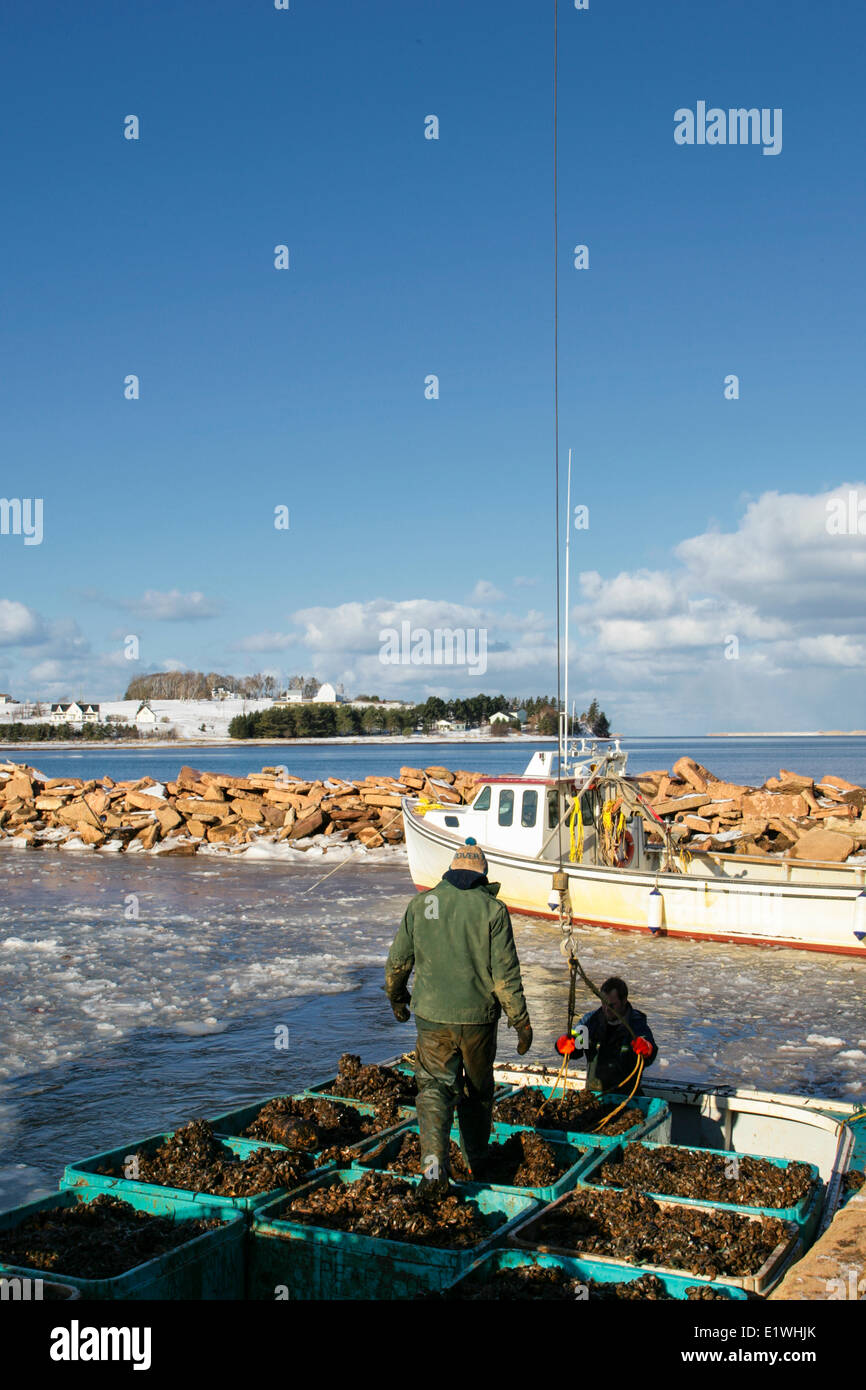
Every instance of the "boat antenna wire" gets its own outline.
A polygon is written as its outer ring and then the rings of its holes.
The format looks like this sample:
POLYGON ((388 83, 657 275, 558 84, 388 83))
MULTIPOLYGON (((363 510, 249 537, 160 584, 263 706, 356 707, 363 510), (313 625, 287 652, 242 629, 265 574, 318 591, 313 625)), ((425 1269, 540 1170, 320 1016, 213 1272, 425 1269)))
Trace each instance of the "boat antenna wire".
MULTIPOLYGON (((557 722, 558 738, 558 775, 561 780, 563 772, 563 730, 561 706, 562 674, 561 629, 561 574, 560 507, 559 424, 559 379, 558 356, 559 331, 558 254, 558 0, 554 0, 553 103, 553 246, 554 268, 554 442, 555 464, 555 552, 556 574, 555 590, 556 606, 557 722)), ((559 823, 558 844, 559 870, 563 870, 563 845, 560 789, 558 787, 557 806, 559 823)))
POLYGON ((565 790, 563 784, 565 769, 564 731, 567 712, 563 716, 562 701, 562 636, 561 559, 560 518, 561 496, 559 448, 559 272, 558 249, 558 0, 553 1, 553 244, 554 274, 554 444, 555 466, 555 561, 556 569, 555 592, 556 616, 556 705, 558 741, 558 764, 556 784, 558 867, 553 879, 553 891, 558 897, 558 917, 564 954, 575 955, 572 918, 568 882, 564 867, 564 846, 563 842, 565 790))
MULTIPOLYGON (((563 834, 565 815, 561 813, 565 762, 563 737, 568 711, 562 712, 562 642, 560 508, 561 491, 559 453, 559 278, 558 239, 558 0, 553 0, 554 22, 553 65, 553 245, 554 267, 554 406, 556 617, 558 766, 557 793, 558 839, 558 869, 552 884, 559 897, 559 922, 562 933, 563 954, 568 955, 571 974, 571 996, 577 971, 590 990, 601 1000, 601 991, 588 977, 579 960, 574 935, 568 880, 564 868, 563 834)), ((569 1033, 573 1025, 573 1003, 570 997, 568 1025, 569 1033)), ((569 458, 569 507, 570 503, 571 452, 569 458)), ((632 1031, 624 1016, 621 1021, 632 1031)), ((570 526, 570 517, 566 516, 566 524, 570 526)), ((568 616, 566 609, 565 620, 567 626, 568 616)))

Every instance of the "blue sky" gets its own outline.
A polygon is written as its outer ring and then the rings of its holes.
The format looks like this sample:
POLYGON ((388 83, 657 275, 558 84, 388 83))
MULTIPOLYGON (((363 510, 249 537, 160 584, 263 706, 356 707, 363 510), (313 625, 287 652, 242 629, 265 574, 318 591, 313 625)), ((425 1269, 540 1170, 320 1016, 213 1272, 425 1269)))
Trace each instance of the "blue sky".
MULTIPOLYGON (((43 543, 0 534, 0 688, 21 696, 119 698, 131 674, 173 664, 228 671, 302 672, 407 699, 484 689, 527 694, 553 688, 552 5, 493 0, 294 0, 286 12, 263 0, 127 4, 98 0, 83 7, 7 5, 0 18, 2 340, 3 496, 44 498, 43 543), (381 665, 379 631, 402 621, 486 631, 488 671, 381 665), (140 637, 141 662, 124 659, 126 634, 140 637), (123 399, 126 374, 140 376, 140 400, 123 399), (274 270, 274 246, 289 246, 290 269, 274 270), (140 139, 123 139, 126 115, 140 117, 140 139), (273 528, 275 506, 289 507, 289 530, 273 528), (439 140, 423 138, 427 115, 439 116, 439 140), (429 373, 440 377, 439 400, 424 399, 429 373)), ((861 102, 866 16, 855 3, 592 0, 586 12, 560 0, 560 395, 562 452, 575 448, 574 499, 589 506, 589 528, 573 533, 572 684, 630 732, 863 726, 858 693, 866 654, 863 536, 829 534, 824 521, 833 496, 863 498, 864 304, 861 102), (783 148, 675 145, 674 111, 697 105, 783 109, 783 148), (589 245, 589 270, 573 269, 572 246, 589 245), (724 399, 726 374, 739 375, 740 399, 724 399)))

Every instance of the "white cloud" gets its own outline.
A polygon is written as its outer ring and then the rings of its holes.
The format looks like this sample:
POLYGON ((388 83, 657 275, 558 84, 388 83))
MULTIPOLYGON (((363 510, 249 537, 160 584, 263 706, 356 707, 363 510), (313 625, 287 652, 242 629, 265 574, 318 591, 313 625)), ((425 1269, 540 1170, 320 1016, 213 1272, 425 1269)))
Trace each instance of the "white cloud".
POLYGON ((31 645, 45 639, 45 621, 36 612, 20 602, 0 598, 0 645, 31 645))
POLYGON ((486 580, 480 579, 477 583, 470 597, 470 601, 479 603, 488 602, 495 602, 504 598, 506 596, 490 582, 486 580))
POLYGON ((534 688, 539 666, 548 668, 555 659, 555 642, 550 633, 550 620, 535 611, 523 615, 503 614, 493 619, 480 608, 435 599, 375 600, 299 610, 290 616, 302 629, 298 642, 308 650, 319 677, 342 681, 348 688, 421 698, 438 690, 464 694, 493 689, 499 682, 520 690, 534 688), (461 664, 417 665, 408 661, 395 663, 379 659, 387 641, 380 634, 393 630, 402 639, 405 630, 412 634, 422 630, 431 633, 448 630, 466 634, 467 660, 461 664), (483 641, 486 654, 485 670, 480 672, 478 658, 483 641))
POLYGON ((812 496, 770 492, 748 502, 737 529, 725 533, 714 527, 675 546, 669 568, 625 570, 607 579, 594 570, 578 576, 579 601, 575 608, 577 667, 600 688, 609 691, 609 707, 633 712, 632 718, 617 720, 648 731, 665 725, 692 728, 814 728, 862 724, 858 686, 866 660, 866 606, 863 601, 866 572, 866 536, 853 527, 839 535, 828 529, 827 520, 854 492, 866 504, 866 487, 860 483, 812 496))
POLYGON ((262 632, 244 637, 232 644, 230 650, 242 652, 266 652, 284 650, 297 644, 298 638, 297 634, 286 634, 275 632, 262 632))
POLYGON ((165 621, 182 621, 215 618, 222 610, 222 604, 198 591, 183 593, 176 589, 166 592, 147 590, 140 598, 112 600, 116 605, 144 620, 165 621))
POLYGON ((861 499, 866 512, 866 484, 846 484, 817 495, 766 493, 749 504, 737 530, 727 534, 714 529, 680 543, 675 554, 685 567, 690 584, 754 604, 764 612, 818 617, 824 623, 863 613, 863 584, 866 579, 866 537, 859 533, 834 534, 828 527, 840 503, 848 513, 850 494, 861 499))

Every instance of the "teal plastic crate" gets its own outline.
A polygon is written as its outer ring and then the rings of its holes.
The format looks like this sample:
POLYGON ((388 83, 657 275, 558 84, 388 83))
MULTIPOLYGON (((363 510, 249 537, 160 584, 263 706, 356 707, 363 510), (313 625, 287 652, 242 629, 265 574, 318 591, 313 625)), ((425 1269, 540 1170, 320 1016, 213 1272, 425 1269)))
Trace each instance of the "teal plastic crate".
MULTIPOLYGON (((174 1132, 166 1132, 137 1143, 124 1145, 105 1153, 95 1155, 65 1167, 59 1190, 92 1193, 107 1192, 123 1200, 134 1201, 134 1194, 168 1201, 205 1203, 215 1208, 251 1211, 271 1201, 285 1190, 278 1188, 254 1195, 232 1197, 149 1183, 137 1179, 98 1173, 97 1168, 108 1166, 122 1173, 126 1161, 135 1153, 141 1151, 150 1152, 170 1138, 174 1132)), ((220 1142, 235 1154, 245 1157, 261 1148, 287 1152, 278 1146, 259 1141, 220 1137, 220 1142)))
MULTIPOLYGON (((244 1142, 258 1142, 244 1139, 243 1132, 255 1119, 265 1105, 276 1099, 328 1099, 351 1108, 363 1115, 374 1115, 377 1109, 374 1105, 349 1098, 327 1097, 317 1092, 313 1097, 310 1092, 306 1091, 290 1096, 276 1094, 212 1118, 208 1121, 218 1136, 236 1138, 244 1142)), ((415 1106, 398 1107, 399 1119, 396 1124, 380 1131, 366 1139, 361 1140, 354 1148, 360 1155, 369 1145, 379 1143, 385 1135, 395 1132, 416 1118, 415 1106)), ((267 1140, 270 1147, 279 1148, 285 1147, 267 1140)))
POLYGON ((847 1189, 843 1186, 840 1191, 839 1201, 836 1210, 840 1210, 844 1207, 856 1197, 866 1195, 866 1184, 858 1188, 853 1188, 847 1189))
MULTIPOLYGON (((244 1293, 244 1215, 200 1202, 182 1202, 145 1193, 115 1194, 138 1210, 179 1221, 218 1219, 223 1223, 220 1227, 193 1237, 189 1242, 118 1275, 102 1279, 86 1279, 66 1274, 63 1270, 46 1271, 0 1263, 0 1278, 57 1279, 76 1290, 83 1299, 104 1300, 229 1300, 242 1298, 244 1293)), ((79 1193, 63 1191, 0 1214, 0 1230, 14 1229, 30 1216, 42 1211, 75 1206, 77 1202, 90 1202, 102 1193, 94 1191, 79 1193)))
POLYGON ((40 1273, 15 1266, 7 1266, 13 1273, 0 1275, 0 1301, 27 1301, 31 1302, 79 1300, 81 1296, 80 1291, 71 1285, 59 1282, 40 1273))
MULTIPOLYGON (((512 1250, 491 1251, 475 1261, 444 1289, 444 1293, 458 1295, 461 1287, 472 1280, 488 1278, 499 1270, 530 1265, 562 1269, 565 1273, 581 1282, 588 1280, 603 1284, 635 1282, 644 1272, 631 1266, 578 1258, 512 1250)), ((742 1289, 694 1277, 666 1273, 657 1275, 671 1297, 678 1300, 686 1300, 686 1289, 696 1286, 712 1288, 728 1299, 747 1300, 749 1295, 742 1289)), ((592 1295, 587 1288, 585 1301, 593 1303, 592 1295)), ((585 1300, 577 1297, 576 1302, 585 1300)))
MULTIPOLYGON (((355 1164, 350 1168, 325 1173, 295 1192, 254 1213, 249 1234, 249 1297, 254 1299, 343 1300, 386 1300, 415 1298, 429 1290, 441 1288, 483 1252, 504 1241, 512 1227, 540 1206, 533 1198, 469 1183, 459 1189, 490 1219, 490 1236, 467 1250, 421 1246, 291 1221, 291 1202, 304 1192, 319 1185, 356 1182, 369 1173, 355 1164)), ((415 1186, 420 1179, 401 1176, 398 1181, 415 1186)))
MULTIPOLYGON (((818 1168, 809 1164, 813 1186, 795 1206, 784 1208, 761 1207, 733 1202, 728 1203, 709 1199, 690 1198, 669 1193, 649 1191, 645 1194, 651 1197, 682 1205, 723 1210, 767 1216, 795 1223, 805 1243, 809 1243, 817 1225, 823 1202, 823 1187, 818 1168)), ((701 1148, 697 1146, 675 1146, 686 1152, 715 1155, 729 1161, 736 1158, 760 1158, 776 1167, 785 1168, 791 1160, 761 1155, 701 1148)), ((600 1169, 607 1163, 616 1164, 618 1152, 622 1152, 626 1146, 621 1144, 616 1148, 602 1151, 581 1174, 581 1185, 596 1186, 600 1169)), ((641 1148, 655 1150, 666 1146, 653 1141, 637 1141, 641 1148)), ((621 1191, 626 1189, 605 1186, 606 1190, 621 1191)))
MULTIPOLYGON (((540 1117, 540 1126, 536 1127, 528 1123, 512 1124, 498 1119, 494 1102, 494 1128, 497 1132, 510 1133, 525 1129, 534 1129, 545 1139, 562 1140, 574 1144, 591 1142, 594 1147, 607 1148, 617 1146, 625 1140, 637 1139, 649 1135, 663 1142, 670 1142, 671 1112, 667 1102, 660 1099, 636 1096, 628 1104, 640 1109, 645 1119, 622 1134, 608 1135, 603 1132, 597 1134, 586 1131, 568 1131, 544 1127, 544 1111, 540 1117)), ((599 1094, 599 1102, 620 1104, 626 1097, 610 1093, 599 1094)), ((525 1089, 539 1089, 548 1097, 554 1088, 550 1085, 525 1089)), ((516 1094, 521 1088, 515 1088, 510 1094, 516 1094)), ((495 1100, 508 1098, 504 1095, 495 1100)))
MULTIPOLYGON (((630 1266, 641 1273, 682 1276, 692 1283, 713 1282, 728 1287, 738 1287, 748 1292, 762 1295, 770 1291, 778 1282, 788 1267, 801 1257, 805 1247, 795 1222, 784 1223, 785 1234, 760 1268, 743 1275, 719 1275, 711 1282, 689 1270, 654 1265, 644 1262, 630 1266)), ((532 1213, 508 1232, 508 1244, 522 1250, 586 1259, 602 1265, 623 1265, 622 1256, 604 1256, 577 1248, 568 1248, 544 1242, 539 1227, 540 1219, 548 1217, 553 1208, 567 1202, 572 1194, 569 1193, 539 1213, 532 1213)), ((660 1210, 662 1221, 668 1209, 682 1209, 683 1204, 667 1198, 654 1198, 660 1210)), ((744 1222, 761 1220, 759 1215, 743 1212, 738 1214, 744 1222)), ((708 1215, 712 1214, 713 1208, 705 1207, 700 1210, 708 1215)), ((579 1187, 585 1190, 587 1185, 580 1182, 579 1187)))
MULTIPOLYGON (((304 1095, 346 1102, 354 1101, 355 1098, 341 1095, 334 1089, 337 1079, 335 1075, 315 1083, 304 1091, 304 1095)), ((391 1070, 401 1073, 409 1078, 414 1079, 415 1073, 414 1066, 408 1062, 400 1062, 398 1063, 375 1063, 374 1065, 386 1066, 391 1070)), ((414 1112, 415 1102, 414 1096, 402 1103, 414 1112)))
MULTIPOLYGON (((558 1157, 569 1165, 556 1182, 539 1187, 523 1187, 485 1182, 478 1184, 496 1191, 531 1197, 541 1202, 551 1202, 576 1186, 581 1173, 596 1162, 599 1154, 598 1148, 568 1142, 561 1138, 548 1141, 558 1157)), ((357 1166, 382 1171, 393 1172, 389 1167, 389 1160, 397 1153, 406 1133, 419 1133, 417 1125, 410 1125, 402 1128, 389 1138, 382 1140, 383 1152, 372 1154, 368 1151, 356 1160, 357 1166)), ((490 1139, 491 1145, 502 1144, 511 1137, 511 1133, 499 1132, 495 1127, 490 1139)), ((459 1143, 459 1129, 456 1125, 452 1128, 450 1138, 459 1143)), ((461 1191, 470 1184, 460 1183, 461 1191)))
MULTIPOLYGON (((348 1103, 353 1102, 353 1098, 344 1096, 335 1090, 336 1076, 332 1076, 305 1089, 304 1095, 348 1103)), ((380 1065, 389 1065, 391 1070, 397 1071, 411 1078, 415 1077, 415 1071, 412 1064, 403 1062, 396 1064, 376 1064, 380 1065)), ((503 1084, 497 1083, 495 1090, 495 1098, 500 1098, 515 1088, 509 1084, 503 1084)), ((404 1101, 403 1105, 409 1108, 414 1119, 415 1103, 415 1097, 404 1101)))

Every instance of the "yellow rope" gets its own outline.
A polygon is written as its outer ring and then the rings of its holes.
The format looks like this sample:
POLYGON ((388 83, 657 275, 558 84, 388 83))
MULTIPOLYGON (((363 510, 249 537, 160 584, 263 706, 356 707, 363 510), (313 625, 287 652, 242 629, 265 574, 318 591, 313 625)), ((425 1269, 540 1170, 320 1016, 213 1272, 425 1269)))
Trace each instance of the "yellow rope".
MULTIPOLYGON (((596 1126, 595 1133, 596 1133, 624 1108, 632 1098, 636 1091, 640 1082, 644 1061, 643 1057, 639 1056, 638 1061, 636 1065, 638 1073, 632 1090, 623 1102, 612 1111, 596 1126)), ((623 1086, 633 1073, 629 1073, 629 1078, 628 1076, 622 1084, 623 1086)))
POLYGON ((543 1110, 548 1103, 553 1098, 562 1078, 563 1086, 563 1095, 565 1092, 565 1073, 567 1072, 568 1058, 569 1054, 567 1053, 563 1056, 563 1061, 558 1072, 553 1086, 549 1094, 545 1099, 536 1113, 536 1119, 540 1116, 543 1110))
POLYGON ((570 861, 582 862, 584 837, 584 829, 579 797, 575 797, 569 824, 570 847, 569 856, 570 861), (576 843, 574 829, 575 817, 577 818, 578 828, 577 842, 576 843))

